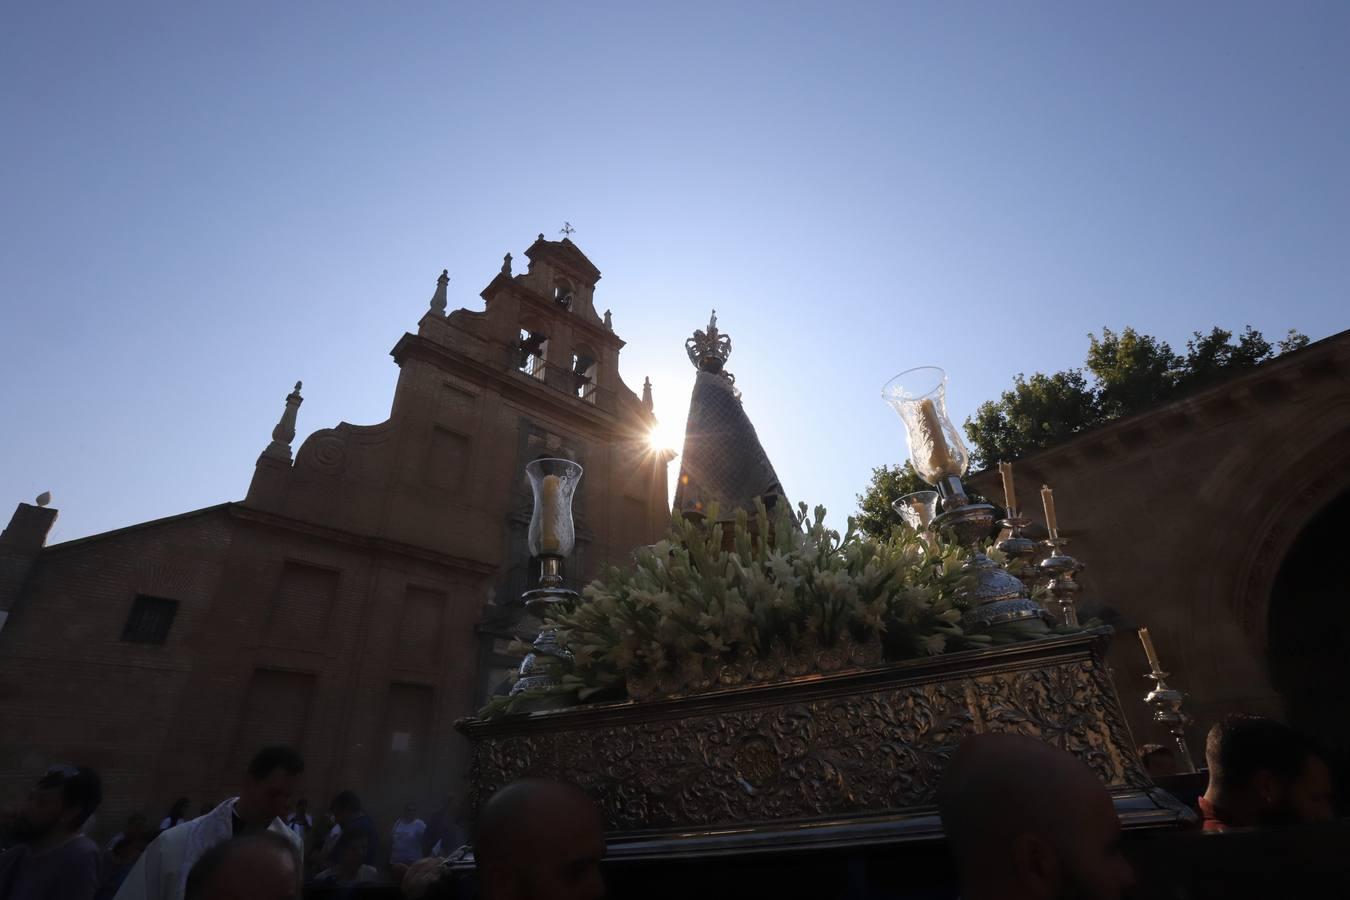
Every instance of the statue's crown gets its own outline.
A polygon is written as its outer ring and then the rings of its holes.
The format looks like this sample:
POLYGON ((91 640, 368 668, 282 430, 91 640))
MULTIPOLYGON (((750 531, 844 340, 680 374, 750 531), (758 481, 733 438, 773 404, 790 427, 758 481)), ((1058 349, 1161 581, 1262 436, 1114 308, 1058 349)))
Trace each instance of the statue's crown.
POLYGON ((716 312, 714 308, 711 315, 707 330, 696 329, 692 337, 686 340, 686 352, 691 362, 698 370, 720 374, 731 352, 731 341, 729 336, 720 332, 717 327, 716 312))

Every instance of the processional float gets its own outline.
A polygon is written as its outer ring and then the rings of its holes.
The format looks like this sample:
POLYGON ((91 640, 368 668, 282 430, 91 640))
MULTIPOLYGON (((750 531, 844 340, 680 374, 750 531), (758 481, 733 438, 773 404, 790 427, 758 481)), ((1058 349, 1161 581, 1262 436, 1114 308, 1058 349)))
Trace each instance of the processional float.
MULTIPOLYGON (((934 489, 904 496, 894 506, 913 530, 888 542, 838 534, 792 513, 725 365, 731 349, 715 318, 686 343, 696 376, 676 497, 673 539, 638 552, 633 574, 596 582, 581 596, 563 588, 563 566, 573 549, 572 499, 583 471, 571 460, 538 460, 526 468, 535 494, 529 551, 541 560, 541 584, 522 598, 543 623, 512 691, 479 717, 458 723, 471 744, 470 802, 475 812, 497 789, 524 776, 565 780, 586 789, 604 812, 610 858, 640 859, 876 844, 939 837, 935 792, 946 762, 964 736, 992 731, 1029 735, 1073 753, 1101 777, 1126 828, 1171 827, 1192 817, 1183 805, 1153 784, 1139 761, 1104 657, 1111 629, 1079 626, 1075 604, 1078 566, 1057 531, 1051 492, 1045 494, 1049 538, 1037 543, 1024 535, 1030 521, 1018 514, 1011 468, 1003 468, 1006 510, 996 542, 996 509, 969 494, 963 484, 970 457, 946 410, 946 375, 937 368, 913 369, 888 382, 882 395, 905 423, 913 468, 934 489)), ((1181 702, 1152 655, 1159 703, 1181 702)))

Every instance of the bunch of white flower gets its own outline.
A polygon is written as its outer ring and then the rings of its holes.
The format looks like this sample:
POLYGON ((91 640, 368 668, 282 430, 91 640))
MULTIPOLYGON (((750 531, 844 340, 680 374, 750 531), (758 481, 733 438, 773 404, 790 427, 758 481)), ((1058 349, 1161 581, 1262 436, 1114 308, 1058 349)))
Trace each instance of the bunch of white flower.
MULTIPOLYGON (((965 635, 959 626, 963 580, 960 548, 943 544, 934 551, 912 532, 898 533, 883 542, 859 532, 852 518, 844 535, 824 525, 825 508, 817 506, 811 519, 804 503, 795 517, 784 505, 771 514, 760 504, 753 522, 740 511, 729 534, 710 508, 706 521, 692 522, 676 516, 667 539, 636 552, 636 565, 628 571, 612 569, 588 586, 576 608, 554 613, 550 622, 572 660, 550 660, 561 685, 555 692, 580 702, 597 694, 621 700, 626 681, 670 671, 713 673, 726 662, 753 660, 775 653, 791 656, 803 648, 831 648, 845 642, 879 641, 887 661, 987 645, 988 637, 965 635)), ((513 703, 499 704, 492 712, 509 710, 513 703)), ((528 701, 530 691, 516 696, 528 701)))

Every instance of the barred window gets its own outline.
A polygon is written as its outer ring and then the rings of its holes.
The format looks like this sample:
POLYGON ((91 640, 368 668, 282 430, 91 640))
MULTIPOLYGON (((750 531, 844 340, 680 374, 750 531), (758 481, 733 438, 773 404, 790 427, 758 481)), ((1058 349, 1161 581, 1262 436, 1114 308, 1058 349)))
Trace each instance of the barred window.
POLYGON ((165 643, 178 607, 178 601, 170 599, 143 595, 139 595, 135 598, 120 640, 127 642, 160 645, 165 643))

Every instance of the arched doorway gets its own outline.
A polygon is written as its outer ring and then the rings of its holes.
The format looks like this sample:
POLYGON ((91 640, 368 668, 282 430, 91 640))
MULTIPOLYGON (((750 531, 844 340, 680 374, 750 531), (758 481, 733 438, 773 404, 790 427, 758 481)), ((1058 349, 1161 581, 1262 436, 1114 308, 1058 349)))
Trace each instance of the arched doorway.
POLYGON ((1271 592, 1268 619, 1268 659, 1272 684, 1283 698, 1288 723, 1317 739, 1328 753, 1338 781, 1338 800, 1343 815, 1350 810, 1350 677, 1350 582, 1345 561, 1347 526, 1350 521, 1350 491, 1346 491, 1318 512, 1298 535, 1280 567, 1271 592))

